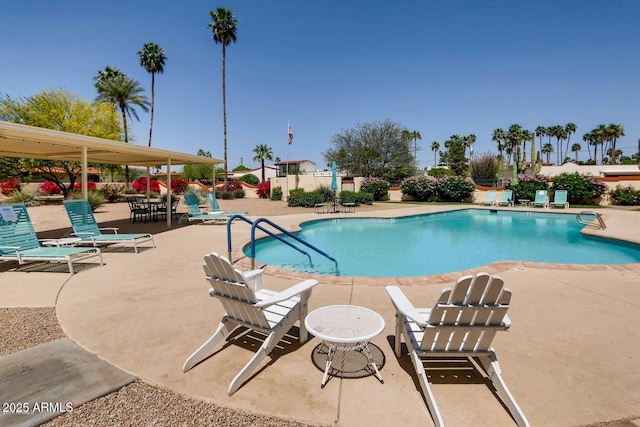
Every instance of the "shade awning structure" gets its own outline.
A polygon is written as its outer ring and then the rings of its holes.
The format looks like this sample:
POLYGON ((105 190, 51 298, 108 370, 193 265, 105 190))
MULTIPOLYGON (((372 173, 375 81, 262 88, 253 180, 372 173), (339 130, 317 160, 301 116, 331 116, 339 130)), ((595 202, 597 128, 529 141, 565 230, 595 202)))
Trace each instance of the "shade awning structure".
MULTIPOLYGON (((154 167, 152 166, 166 165, 167 171, 167 184, 170 195, 171 183, 171 166, 189 164, 209 164, 213 166, 224 161, 209 157, 193 155, 167 150, 136 145, 94 137, 75 134, 9 122, 0 121, 0 157, 26 158, 63 161, 74 161, 82 164, 82 190, 83 198, 87 199, 87 172, 89 163, 154 167)), ((167 215, 167 225, 171 226, 171 215, 167 215)))
POLYGON ((86 148, 86 160, 91 163, 145 166, 152 167, 158 165, 210 164, 214 165, 224 162, 219 159, 189 154, 98 138, 8 122, 0 120, 0 157, 28 158, 82 162, 86 148))

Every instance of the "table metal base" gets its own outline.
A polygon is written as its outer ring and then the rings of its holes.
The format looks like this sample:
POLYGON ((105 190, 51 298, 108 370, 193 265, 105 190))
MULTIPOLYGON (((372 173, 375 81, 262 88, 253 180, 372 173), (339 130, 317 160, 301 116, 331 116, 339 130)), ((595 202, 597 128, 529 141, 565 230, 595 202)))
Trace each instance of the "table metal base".
POLYGON ((352 345, 338 344, 327 341, 324 341, 324 345, 328 348, 325 370, 321 384, 321 388, 324 388, 327 382, 333 359, 337 351, 341 351, 345 352, 350 351, 359 351, 366 356, 369 364, 373 367, 375 374, 381 383, 385 383, 370 352, 369 348, 368 341, 356 343, 352 345))

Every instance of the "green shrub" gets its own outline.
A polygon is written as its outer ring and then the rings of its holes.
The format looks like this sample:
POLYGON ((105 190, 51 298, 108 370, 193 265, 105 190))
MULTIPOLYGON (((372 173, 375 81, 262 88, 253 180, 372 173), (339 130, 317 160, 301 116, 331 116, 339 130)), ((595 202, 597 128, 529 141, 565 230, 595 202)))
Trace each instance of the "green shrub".
POLYGON ((329 186, 322 185, 315 189, 315 191, 319 194, 320 194, 324 202, 332 200, 335 195, 335 191, 330 188, 329 186))
POLYGON ((9 195, 9 202, 14 203, 23 204, 30 207, 40 205, 38 198, 41 194, 41 193, 37 191, 22 190, 20 191, 15 191, 9 195))
POLYGON ((499 170, 499 164, 494 154, 488 153, 483 153, 473 157, 470 161, 472 179, 477 182, 495 181, 499 170))
POLYGON ((553 178, 551 199, 556 190, 567 190, 568 194, 568 202, 571 204, 598 204, 597 200, 607 191, 606 185, 602 181, 598 181, 597 178, 591 175, 583 175, 577 173, 563 173, 553 178))
POLYGON ((452 170, 447 168, 441 167, 435 167, 428 170, 427 174, 435 178, 441 178, 447 176, 455 176, 455 172, 452 170))
POLYGON ((354 192, 345 190, 340 193, 340 204, 350 203, 354 203, 356 207, 362 204, 372 205, 374 200, 373 194, 365 192, 354 192))
POLYGON ((245 174, 239 178, 239 180, 251 185, 257 185, 260 183, 260 179, 256 176, 253 174, 245 174))
POLYGON ((124 185, 112 184, 106 184, 102 186, 101 191, 105 199, 109 202, 114 202, 124 195, 124 189, 125 191, 124 185))
MULTIPOLYGON (((88 190, 87 195, 87 200, 93 212, 94 211, 103 204, 104 200, 104 196, 102 192, 98 190, 88 190)), ((68 198, 73 200, 83 199, 81 191, 74 191, 68 194, 68 198)))
POLYGON ((322 197, 319 193, 314 191, 306 193, 304 189, 295 189, 289 191, 289 197, 287 203, 289 207, 294 207, 298 206, 305 207, 313 207, 317 204, 325 202, 322 197))
POLYGON ((615 205, 619 205, 632 206, 640 205, 640 191, 630 186, 623 187, 619 184, 616 188, 609 191, 609 194, 611 198, 611 203, 615 205))
POLYGON ((270 199, 273 200, 282 200, 283 194, 282 188, 280 186, 276 186, 271 193, 270 199))
POLYGON ((513 200, 524 199, 535 200, 535 195, 538 190, 548 190, 548 177, 540 174, 534 175, 518 175, 518 184, 513 184, 511 179, 507 179, 504 186, 514 192, 513 200))
POLYGON ((220 198, 226 200, 233 199, 233 192, 231 191, 222 191, 220 194, 220 198))
POLYGON ((245 196, 245 191, 242 189, 237 189, 232 191, 233 198, 244 198, 245 196))
POLYGON ((473 194, 475 187, 471 179, 459 176, 451 176, 447 177, 443 177, 436 180, 435 187, 438 199, 439 201, 461 202, 468 198, 473 194))
POLYGON ((363 179, 360 190, 364 192, 373 194, 374 200, 386 200, 388 197, 388 191, 390 186, 389 182, 380 178, 372 177, 363 179))

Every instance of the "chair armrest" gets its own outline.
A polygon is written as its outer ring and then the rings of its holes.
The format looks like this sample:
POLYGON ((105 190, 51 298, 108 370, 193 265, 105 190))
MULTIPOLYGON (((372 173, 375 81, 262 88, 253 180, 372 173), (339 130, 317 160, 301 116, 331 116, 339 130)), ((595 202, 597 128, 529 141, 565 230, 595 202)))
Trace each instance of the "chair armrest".
POLYGON ((107 228, 99 228, 100 231, 110 231, 114 234, 118 234, 118 232, 119 228, 113 227, 109 227, 107 228))
POLYGON ((0 251, 5 252, 5 250, 8 250, 16 252, 18 255, 19 253, 19 247, 11 246, 0 246, 0 251))
POLYGON ((391 298, 394 305, 397 311, 398 311, 408 318, 412 320, 421 326, 427 326, 428 324, 422 315, 417 311, 413 305, 404 294, 397 286, 386 286, 385 289, 391 298))
POLYGON ((282 291, 260 302, 253 305, 258 308, 265 308, 272 305, 286 300, 310 290, 319 283, 318 281, 313 279, 308 279, 282 291))
POLYGON ((258 291, 262 289, 262 275, 264 271, 264 269, 256 269, 251 271, 243 272, 242 274, 246 282, 253 281, 254 281, 254 291, 258 291))

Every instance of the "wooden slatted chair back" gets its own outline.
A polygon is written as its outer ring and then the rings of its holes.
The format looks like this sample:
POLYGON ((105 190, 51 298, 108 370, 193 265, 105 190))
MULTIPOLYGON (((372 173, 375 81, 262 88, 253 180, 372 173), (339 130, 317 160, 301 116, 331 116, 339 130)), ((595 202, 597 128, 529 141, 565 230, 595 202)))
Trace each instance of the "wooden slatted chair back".
POLYGON ((243 276, 240 271, 236 270, 227 259, 215 253, 212 253, 205 256, 205 263, 203 267, 208 280, 212 288, 211 295, 219 299, 223 306, 227 315, 231 318, 241 323, 266 330, 271 328, 263 310, 254 306, 258 300, 253 290, 245 281, 243 276))
POLYGON ((460 278, 453 289, 444 289, 431 311, 428 320, 428 326, 424 328, 424 333, 420 349, 427 351, 450 351, 454 352, 485 351, 489 349, 497 331, 506 329, 503 322, 508 309, 511 297, 511 291, 504 288, 504 281, 499 276, 491 276, 485 273, 480 273, 476 276, 468 275, 460 278))
MULTIPOLYGON (((3 209, 8 206, 12 207, 17 220, 6 220, 0 214, 0 247, 16 247, 22 251, 41 247, 29 216, 25 205, 0 205, 3 209)), ((13 250, 0 248, 0 254, 16 253, 13 250)))

